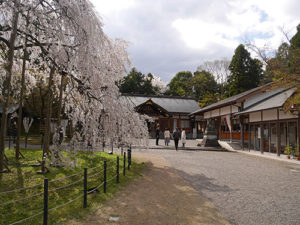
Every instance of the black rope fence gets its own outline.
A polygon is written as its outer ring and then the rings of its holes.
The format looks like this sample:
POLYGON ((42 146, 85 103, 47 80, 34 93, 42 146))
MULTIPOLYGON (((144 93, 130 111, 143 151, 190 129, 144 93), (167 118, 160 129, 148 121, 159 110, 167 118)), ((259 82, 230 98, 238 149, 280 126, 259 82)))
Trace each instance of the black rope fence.
MULTIPOLYGON (((119 182, 120 172, 125 176, 125 170, 130 168, 131 162, 131 149, 128 149, 127 166, 126 163, 126 152, 124 152, 124 157, 122 165, 122 171, 120 171, 120 161, 119 156, 117 157, 116 161, 105 161, 97 167, 89 168, 84 168, 84 173, 77 173, 66 177, 55 179, 50 181, 46 178, 44 179, 44 183, 37 184, 32 186, 22 188, 6 191, 0 192, 0 194, 6 194, 30 189, 38 187, 44 186, 44 191, 23 198, 0 203, 0 206, 6 206, 12 204, 18 203, 41 196, 43 196, 43 211, 40 211, 32 215, 22 219, 9 224, 10 225, 21 224, 38 216, 43 215, 43 225, 47 225, 49 212, 52 212, 60 208, 70 204, 80 199, 84 200, 83 201, 83 207, 86 208, 87 206, 87 195, 93 193, 102 187, 105 194, 107 190, 107 184, 111 183, 115 178, 117 185, 119 182), (48 209, 49 203, 49 194, 56 191, 71 187, 82 182, 83 188, 81 194, 72 197, 72 199, 57 206, 48 209), (83 176, 83 177, 76 180, 67 184, 49 189, 48 185, 51 184, 78 176, 83 176), (98 178, 98 184, 94 187, 88 188, 89 184, 89 179, 94 178, 102 175, 103 180, 98 178), (88 171, 94 171, 98 169, 102 169, 101 170, 91 174, 88 174, 88 171), (107 178, 107 174, 113 174, 113 176, 107 178), (106 166, 109 165, 109 167, 106 166)), ((28 202, 25 203, 28 204, 28 202)))
POLYGON ((80 172, 78 173, 76 173, 69 176, 56 179, 55 179, 48 182, 51 183, 64 180, 69 179, 69 178, 81 175, 83 174, 80 172))
POLYGON ((10 193, 17 192, 25 190, 30 189, 44 185, 42 184, 44 183, 39 183, 41 184, 38 184, 31 186, 26 187, 12 190, 0 192, 0 194, 6 194, 10 193))
POLYGON ((31 195, 31 196, 20 199, 9 201, 4 203, 0 203, 0 206, 3 206, 16 203, 19 202, 30 199, 43 195, 43 192, 40 192, 40 193, 33 195, 31 195))

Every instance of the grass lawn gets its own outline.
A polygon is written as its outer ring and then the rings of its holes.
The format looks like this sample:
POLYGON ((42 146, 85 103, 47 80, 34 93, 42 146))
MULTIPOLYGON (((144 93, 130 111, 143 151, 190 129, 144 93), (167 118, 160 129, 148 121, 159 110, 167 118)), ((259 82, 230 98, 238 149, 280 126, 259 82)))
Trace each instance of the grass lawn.
MULTIPOLYGON (((123 161, 123 157, 120 157, 120 184, 116 184, 116 177, 107 183, 107 193, 103 194, 103 187, 100 187, 98 193, 92 193, 88 195, 88 207, 84 210, 83 205, 83 172, 83 168, 88 168, 88 189, 95 187, 103 182, 103 161, 107 160, 107 180, 116 175, 116 161, 117 155, 110 155, 104 152, 95 152, 79 151, 76 157, 78 161, 76 168, 54 168, 50 167, 50 173, 43 175, 38 175, 37 171, 41 169, 40 167, 32 167, 31 164, 37 163, 37 160, 41 160, 42 150, 33 149, 21 150, 25 158, 18 161, 14 159, 14 149, 6 150, 6 154, 9 159, 9 166, 12 172, 8 173, 0 174, 0 225, 11 224, 22 219, 32 216, 43 211, 43 186, 44 178, 48 178, 49 182, 49 205, 48 224, 64 224, 66 220, 73 218, 79 219, 89 212, 96 209, 102 203, 113 196, 117 190, 128 183, 130 179, 140 176, 140 172, 145 166, 145 164, 138 164, 133 161, 129 172, 126 166, 126 177, 122 176, 123 161), (36 186, 31 188, 14 192, 4 193, 3 192, 30 186, 36 186), (58 207, 76 198, 78 199, 62 207, 58 207), (12 201, 24 199, 22 198, 29 198, 18 202, 10 203, 12 201), (64 178, 74 174, 75 175, 65 179, 64 178)), ((42 224, 43 218, 42 214, 18 224, 26 224, 31 225, 42 224)), ((63 153, 67 155, 68 151, 63 153)))

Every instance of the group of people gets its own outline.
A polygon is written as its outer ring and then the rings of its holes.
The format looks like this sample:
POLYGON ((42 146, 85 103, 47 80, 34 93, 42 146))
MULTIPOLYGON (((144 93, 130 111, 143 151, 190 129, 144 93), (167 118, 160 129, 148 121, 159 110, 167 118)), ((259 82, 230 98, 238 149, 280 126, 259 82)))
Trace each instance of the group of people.
MULTIPOLYGON (((172 132, 174 133, 172 135, 169 130, 166 128, 164 132, 165 147, 166 146, 168 146, 171 138, 172 139, 174 140, 176 150, 178 150, 179 139, 181 139, 182 145, 184 147, 185 147, 186 139, 186 134, 184 128, 180 134, 180 132, 178 128, 174 128, 176 129, 172 132)), ((156 145, 158 145, 159 139, 160 131, 158 128, 156 131, 156 145)))

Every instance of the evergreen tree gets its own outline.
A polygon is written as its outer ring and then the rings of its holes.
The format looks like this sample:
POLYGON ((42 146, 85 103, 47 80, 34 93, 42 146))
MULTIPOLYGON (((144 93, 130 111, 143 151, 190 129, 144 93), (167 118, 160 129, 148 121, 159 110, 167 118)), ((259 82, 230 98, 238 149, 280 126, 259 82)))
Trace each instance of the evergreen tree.
POLYGON ((300 48, 300 23, 297 27, 297 33, 292 37, 290 41, 291 45, 292 50, 293 49, 297 49, 300 48))
POLYGON ((193 91, 192 87, 191 82, 193 76, 191 72, 189 71, 180 71, 182 72, 178 72, 172 79, 168 85, 169 89, 167 90, 166 94, 170 95, 179 96, 191 96, 193 95, 193 91))
POLYGON ((207 105, 211 104, 217 101, 218 101, 219 97, 218 90, 218 85, 216 81, 214 76, 210 73, 206 71, 202 70, 204 71, 198 71, 194 72, 194 75, 191 81, 193 86, 195 98, 200 104, 203 107, 207 105))
POLYGON ((252 59, 249 52, 245 48, 242 44, 236 48, 234 56, 233 56, 230 64, 229 69, 231 73, 228 78, 227 89, 226 97, 235 95, 256 87, 257 87, 260 81, 262 74, 262 66, 261 62, 257 59, 252 59))
POLYGON ((286 43, 282 44, 278 49, 278 52, 275 58, 271 59, 268 66, 273 75, 274 86, 281 87, 295 87, 295 93, 288 100, 284 106, 284 110, 296 110, 294 109, 300 110, 300 23, 297 27, 297 33, 292 37, 290 41, 290 46, 286 43))
POLYGON ((119 89, 121 93, 140 94, 151 95, 155 95, 160 93, 160 87, 153 85, 154 76, 150 73, 146 75, 136 70, 136 68, 133 68, 126 77, 123 78, 118 84, 119 89))

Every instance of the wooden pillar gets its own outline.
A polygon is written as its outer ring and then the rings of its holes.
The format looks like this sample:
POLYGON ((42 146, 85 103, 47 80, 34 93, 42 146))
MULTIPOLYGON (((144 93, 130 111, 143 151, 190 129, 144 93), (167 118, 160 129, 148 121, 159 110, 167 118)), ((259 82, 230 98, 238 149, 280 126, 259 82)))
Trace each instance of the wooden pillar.
POLYGON ((251 144, 251 126, 250 122, 248 122, 249 130, 248 144, 248 148, 249 152, 250 150, 251 146, 250 148, 251 144))
POLYGON ((232 119, 231 114, 230 117, 230 122, 229 120, 231 129, 230 132, 230 142, 232 142, 233 136, 232 131, 233 133, 232 119))
POLYGON ((244 150, 244 125, 243 116, 240 116, 240 131, 241 145, 242 150, 244 150))
POLYGON ((260 138, 261 136, 260 143, 260 150, 263 155, 264 152, 264 139, 263 134, 264 136, 263 127, 263 122, 262 124, 263 118, 263 111, 261 111, 261 116, 260 131, 260 138))
POLYGON ((277 152, 277 156, 280 156, 280 147, 281 143, 280 138, 280 124, 278 120, 276 123, 276 140, 277 146, 276 150, 277 152))
POLYGON ((271 152, 271 124, 269 121, 268 126, 268 151, 271 152))
POLYGON ((230 142, 232 142, 232 130, 233 132, 232 121, 231 123, 232 119, 232 105, 230 105, 230 122, 229 120, 231 129, 230 132, 230 142))
POLYGON ((300 154, 300 113, 299 111, 298 118, 298 126, 297 130, 298 134, 298 143, 297 141, 298 147, 298 154, 300 154))

